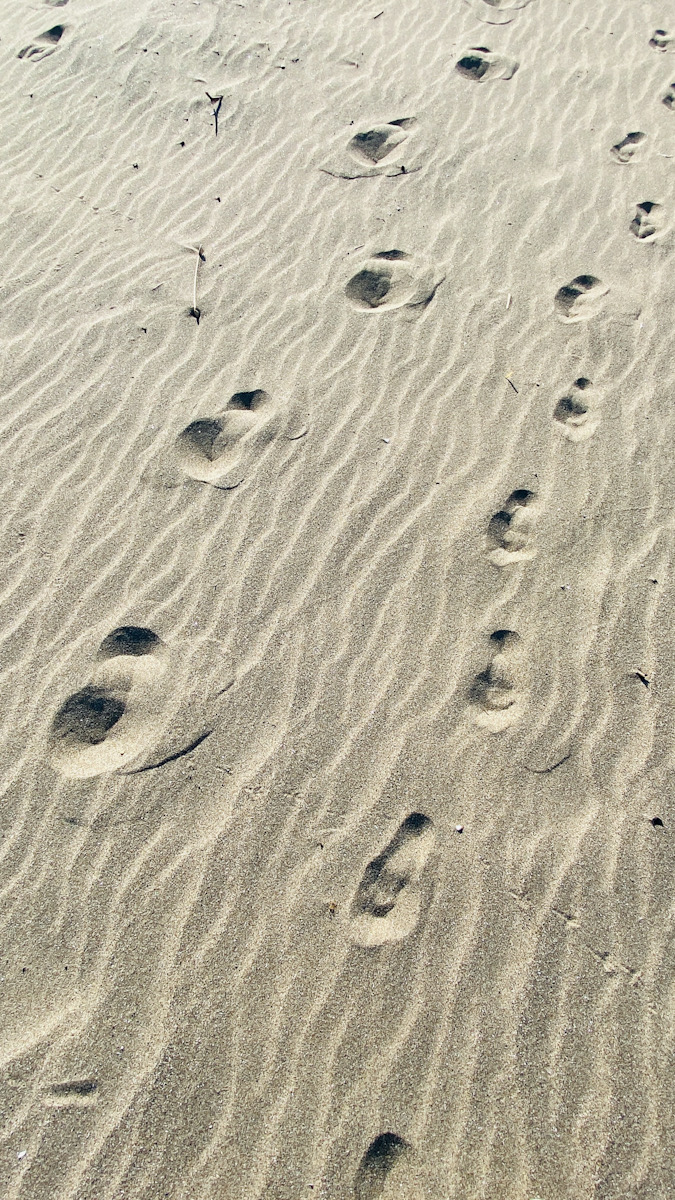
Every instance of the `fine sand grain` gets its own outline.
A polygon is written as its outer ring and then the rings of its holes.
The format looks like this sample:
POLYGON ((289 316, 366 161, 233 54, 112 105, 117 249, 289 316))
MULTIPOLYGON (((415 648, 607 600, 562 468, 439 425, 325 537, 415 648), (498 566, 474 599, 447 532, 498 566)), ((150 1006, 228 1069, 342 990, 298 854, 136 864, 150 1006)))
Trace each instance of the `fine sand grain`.
POLYGON ((675 8, 657 0, 6 0, 0 11, 2 173, 0 347, 1 503, 0 1197, 18 1200, 668 1200, 675 1195, 674 538, 675 8))

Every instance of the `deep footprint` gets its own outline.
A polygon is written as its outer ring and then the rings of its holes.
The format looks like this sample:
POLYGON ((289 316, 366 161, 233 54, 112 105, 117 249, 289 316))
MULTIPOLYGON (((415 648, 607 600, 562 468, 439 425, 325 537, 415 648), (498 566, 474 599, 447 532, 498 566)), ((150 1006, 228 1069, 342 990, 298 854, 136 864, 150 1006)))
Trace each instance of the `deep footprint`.
POLYGON ((553 412, 553 417, 564 436, 575 443, 586 440, 593 434, 599 422, 597 413, 594 409, 594 392, 591 381, 584 377, 579 377, 572 386, 568 394, 559 399, 553 412))
POLYGON ((661 52, 666 52, 675 50, 675 35, 663 29, 656 29, 649 41, 649 46, 654 49, 661 52))
POLYGON ((515 60, 493 53, 486 47, 472 47, 462 55, 455 65, 455 69, 465 77, 481 83, 493 79, 512 79, 519 67, 519 63, 515 60))
POLYGON ((370 165, 376 165, 389 156, 395 148, 408 139, 407 129, 416 123, 414 118, 405 118, 396 120, 356 133, 348 143, 348 149, 357 159, 370 165))
POLYGON ((531 547, 529 534, 532 517, 532 506, 536 498, 535 493, 526 489, 518 489, 511 494, 500 511, 494 514, 489 523, 487 533, 487 542, 488 556, 491 562, 498 566, 503 566, 519 561, 531 559, 536 551, 531 547))
POLYGON ((581 275, 559 289, 554 300, 555 311, 559 318, 566 323, 573 323, 591 318, 599 312, 602 306, 602 302, 609 291, 609 287, 599 279, 591 275, 581 275))
POLYGON ((469 698, 473 708, 473 715, 476 723, 488 728, 493 732, 500 732, 517 721, 522 714, 522 697, 519 687, 519 677, 518 663, 520 639, 518 633, 501 628, 490 635, 490 660, 486 668, 475 677, 469 690, 469 698))
POLYGON ((167 667, 168 649, 154 631, 137 626, 124 626, 113 630, 102 642, 97 653, 91 681, 64 701, 52 720, 50 735, 52 765, 68 778, 87 778, 125 765, 148 745, 156 731, 156 717, 161 704, 159 682, 167 667))
POLYGON ((669 85, 668 90, 662 99, 662 103, 671 111, 675 111, 675 81, 669 85))
POLYGON ((640 146, 645 140, 647 136, 645 133, 638 131, 628 133, 622 141, 616 144, 611 148, 610 153, 615 161, 623 165, 631 163, 638 152, 640 146))
POLYGON ((421 875, 435 839, 433 821, 422 813, 416 812, 406 817, 391 840, 382 852, 368 864, 352 902, 349 914, 349 936, 362 946, 371 947, 402 940, 410 934, 417 924, 422 904, 421 875))
POLYGON ((355 1200, 378 1200, 383 1191, 387 1177, 392 1170, 411 1150, 409 1143, 391 1131, 379 1135, 373 1140, 363 1156, 355 1177, 354 1190, 355 1200))
POLYGON ((224 411, 215 417, 200 418, 190 423, 179 435, 176 441, 176 452, 182 468, 187 475, 199 481, 212 483, 240 466, 245 451, 273 440, 276 432, 269 423, 277 411, 268 393, 260 388, 247 392, 239 392, 232 395, 224 411))
POLYGON ((61 39, 66 27, 62 25, 57 25, 35 38, 34 42, 25 47, 18 53, 17 58, 39 62, 53 53, 61 39))
POLYGON ((374 254, 364 267, 349 280, 345 287, 345 294, 353 306, 362 312, 379 312, 403 307, 416 308, 426 307, 432 300, 444 276, 439 276, 425 263, 398 248, 374 254))
POLYGON ((635 238, 641 241, 653 241, 659 234, 664 232, 667 224, 665 207, 658 202, 644 201, 637 205, 637 210, 629 228, 635 238))

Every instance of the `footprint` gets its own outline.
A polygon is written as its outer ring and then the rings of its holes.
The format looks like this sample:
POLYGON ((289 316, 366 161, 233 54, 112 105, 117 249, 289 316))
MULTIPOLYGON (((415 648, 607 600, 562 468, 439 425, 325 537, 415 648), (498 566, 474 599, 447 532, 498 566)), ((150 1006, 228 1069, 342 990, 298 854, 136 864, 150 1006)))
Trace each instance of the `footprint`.
POLYGON ((501 731, 513 724, 523 715, 523 697, 518 688, 520 669, 519 635, 512 631, 502 629, 490 634, 490 659, 486 668, 474 678, 470 691, 470 699, 474 710, 473 714, 475 722, 495 732, 501 731))
POLYGON ((37 62, 42 60, 54 52, 64 32, 66 27, 62 25, 56 25, 37 37, 34 42, 25 47, 18 53, 17 57, 37 62))
POLYGON ((379 1135, 373 1140, 364 1154, 356 1174, 354 1186, 355 1200, 377 1200, 382 1194, 388 1176, 398 1163, 409 1154, 412 1148, 406 1141, 394 1133, 388 1132, 379 1135))
POLYGON ((519 67, 519 63, 515 60, 493 53, 486 47, 472 47, 464 53, 455 65, 455 69, 465 77, 481 82, 499 78, 507 80, 514 76, 519 67))
POLYGON ((175 446, 181 468, 191 478, 204 482, 213 483, 241 467, 248 452, 269 442, 276 436, 277 430, 271 419, 276 416, 277 408, 268 393, 260 388, 249 392, 239 392, 232 395, 223 412, 216 416, 199 418, 189 424, 178 436, 175 446))
POLYGON ((339 178, 350 179, 364 178, 385 175, 391 177, 413 173, 421 168, 422 148, 416 118, 396 118, 387 122, 364 126, 350 137, 346 145, 342 142, 336 145, 330 162, 321 168, 324 172, 339 178))
POLYGON ((410 934, 417 924, 422 903, 421 875, 435 839, 433 821, 422 813, 415 812, 406 817, 385 849, 368 864, 352 902, 349 914, 348 932, 352 940, 365 947, 372 947, 401 940, 410 934))
POLYGON ((91 681, 66 699, 53 718, 50 739, 52 765, 67 778, 86 778, 124 766, 142 751, 159 734, 159 715, 163 707, 164 689, 161 685, 168 662, 168 648, 152 630, 131 626, 117 628, 106 637, 99 648, 91 681))
POLYGON ((560 319, 566 323, 572 323, 591 318, 599 312, 602 307, 602 301, 609 291, 609 287, 597 278, 591 275, 581 275, 559 289, 554 300, 555 310, 560 319))
POLYGON ((611 148, 610 153, 616 162, 623 164, 627 164, 631 162, 637 154, 639 145, 646 139, 647 135, 642 132, 637 131, 628 133, 622 141, 616 144, 611 148))
POLYGON ((382 311, 405 307, 426 307, 431 301, 445 276, 438 276, 426 262, 398 249, 375 253, 363 267, 346 284, 345 293, 354 308, 367 312, 382 311))
POLYGON ((630 231, 639 241, 653 241, 660 234, 666 231, 667 226, 666 209, 658 202, 644 201, 637 205, 637 212, 630 225, 630 231))
POLYGON ((675 81, 669 85, 668 90, 662 99, 662 103, 671 111, 675 111, 675 81))
POLYGON ((526 6, 531 0, 466 0, 480 21, 488 24, 501 25, 511 22, 514 18, 518 10, 526 6))
POLYGON ((568 394, 559 399, 553 412, 553 417, 563 435, 571 441, 580 442, 590 438, 599 424, 599 417, 594 408, 595 392, 589 379, 580 376, 573 384, 568 394))
POLYGON ((671 34, 667 31, 662 29, 656 29, 649 41, 649 46, 654 49, 661 52, 675 51, 675 35, 671 34))
POLYGON ((95 1103, 98 1097, 98 1083, 96 1079, 89 1078, 62 1082, 51 1085, 45 1093, 45 1103, 54 1107, 76 1106, 81 1107, 95 1103))
POLYGON ((536 552, 530 545, 529 533, 533 514, 533 505, 536 498, 535 493, 526 489, 518 489, 511 494, 501 510, 493 515, 488 525, 487 536, 488 558, 493 564, 501 567, 519 561, 524 561, 533 558, 536 552))

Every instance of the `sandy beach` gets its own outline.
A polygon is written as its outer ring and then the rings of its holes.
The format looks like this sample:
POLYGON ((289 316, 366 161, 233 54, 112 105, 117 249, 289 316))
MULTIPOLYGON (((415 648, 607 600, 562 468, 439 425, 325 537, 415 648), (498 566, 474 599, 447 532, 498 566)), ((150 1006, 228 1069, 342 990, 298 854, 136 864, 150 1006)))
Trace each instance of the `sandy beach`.
POLYGON ((0 594, 0 1195, 7 1200, 668 1200, 675 1196, 675 795, 674 500, 675 10, 670 0, 240 0, 3 0, 0 16, 1 243, 0 370, 2 584, 0 594))

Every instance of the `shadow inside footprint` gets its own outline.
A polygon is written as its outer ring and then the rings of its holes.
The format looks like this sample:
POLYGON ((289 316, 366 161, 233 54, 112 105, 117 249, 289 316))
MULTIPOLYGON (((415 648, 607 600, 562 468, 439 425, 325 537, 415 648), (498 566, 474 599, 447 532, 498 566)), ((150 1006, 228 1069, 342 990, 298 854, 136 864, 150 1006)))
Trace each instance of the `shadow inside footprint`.
POLYGON ((377 164, 390 155, 393 150, 408 138, 406 126, 413 124, 414 119, 404 119, 376 126, 371 129, 356 133, 348 143, 348 149, 358 159, 370 164, 377 164))
POLYGON ((388 1175, 396 1165, 411 1149, 409 1143, 391 1131, 379 1135, 373 1140, 364 1154, 356 1174, 354 1186, 355 1200, 378 1200, 382 1193, 388 1175))
POLYGON ((432 820, 416 811, 405 818, 392 839, 381 853, 367 865, 351 905, 349 916, 349 932, 353 940, 364 946, 374 946, 401 940, 409 934, 417 923, 422 899, 419 883, 421 873, 432 847, 435 834, 432 820))
POLYGON ((584 377, 579 377, 574 383, 568 394, 559 399, 553 412, 553 418, 559 425, 563 434, 570 440, 576 442, 586 440, 591 436, 598 424, 598 417, 591 412, 589 396, 592 395, 592 384, 590 380, 584 377))
POLYGON ((520 640, 518 633, 501 628, 490 635, 491 658, 486 668, 473 678, 469 691, 469 699, 474 709, 474 718, 477 723, 498 732, 513 724, 522 714, 522 697, 517 685, 517 653, 520 640))
POLYGON ((664 52, 675 50, 675 35, 671 34, 667 31, 663 29, 656 29, 649 41, 649 46, 657 51, 664 52))
POLYGON ((167 666, 168 649, 154 631, 137 626, 123 626, 112 631, 102 642, 97 653, 91 681, 65 700, 53 718, 50 733, 51 756, 54 767, 68 778, 85 778, 118 768, 139 754, 157 732, 157 714, 162 705, 160 680, 167 666))
POLYGON ((675 81, 669 85, 668 90, 662 99, 662 103, 671 111, 675 111, 675 81))
POLYGON ((490 561, 499 566, 532 558, 535 552, 529 545, 529 528, 531 521, 531 506, 536 498, 535 493, 527 489, 518 489, 511 494, 500 511, 494 514, 489 523, 487 531, 487 548, 490 561))
POLYGON ((666 226, 665 207, 658 202, 644 201, 637 205, 637 211, 630 225, 630 231, 638 240, 645 241, 654 240, 658 234, 664 232, 666 226))
POLYGON ((243 453, 251 443, 269 442, 276 434, 268 422, 276 412, 276 408, 267 392, 261 389, 233 394, 224 411, 215 417, 200 418, 190 423, 179 435, 176 441, 176 451, 182 468, 187 475, 199 481, 212 483, 240 465, 243 453))
POLYGON ((598 313, 602 305, 602 301, 609 291, 609 287, 597 278, 591 275, 581 275, 559 289, 554 300, 555 311, 560 319, 567 323, 571 323, 590 318, 598 313))
POLYGON ((639 146, 643 143, 647 136, 644 132, 637 131, 628 133, 622 141, 616 144, 611 148, 610 153, 615 161, 624 165, 630 163, 634 158, 638 150, 639 146))
POLYGON ((34 42, 23 48, 18 54, 17 58, 35 61, 40 61, 54 52, 64 32, 66 27, 62 25, 56 25, 35 38, 34 42))
POLYGON ((486 47, 473 47, 462 55, 455 65, 455 69, 462 75, 477 82, 483 82, 493 79, 512 79, 519 67, 519 63, 515 60, 493 53, 486 47))
POLYGON ((353 307, 366 312, 389 310, 403 307, 416 308, 426 307, 431 301, 444 277, 440 277, 422 261, 398 248, 374 254, 367 264, 348 281, 345 287, 345 294, 353 307))

